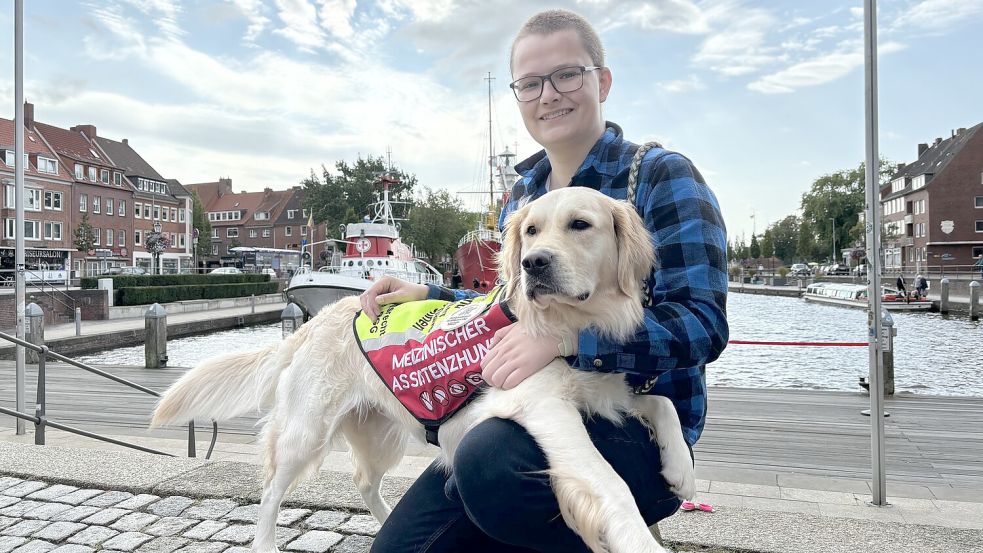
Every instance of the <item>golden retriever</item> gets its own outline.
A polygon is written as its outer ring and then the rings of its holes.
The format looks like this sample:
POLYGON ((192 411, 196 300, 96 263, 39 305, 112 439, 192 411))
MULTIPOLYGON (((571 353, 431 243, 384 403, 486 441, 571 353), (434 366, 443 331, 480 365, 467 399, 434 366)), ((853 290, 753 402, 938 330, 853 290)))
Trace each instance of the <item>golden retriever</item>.
MULTIPOLYGON (((161 398, 151 424, 181 423, 191 419, 226 419, 258 409, 269 409, 262 432, 266 474, 254 551, 275 552, 275 522, 282 499, 303 476, 319 468, 331 439, 340 433, 348 442, 355 467, 353 478, 370 512, 382 523, 392 511, 380 495, 381 478, 400 460, 409 438, 424 439, 424 428, 397 400, 367 364, 352 333, 352 319, 360 310, 357 296, 331 304, 279 344, 259 351, 223 355, 204 361, 177 381, 161 398)), ((691 498, 695 489, 693 467, 674 406, 666 397, 633 395, 621 374, 572 370, 563 358, 558 358, 511 390, 490 388, 440 427, 441 459, 448 468, 458 443, 469 429, 489 417, 509 418, 522 425, 543 449, 550 465, 551 481, 565 521, 594 552, 630 553, 663 552, 644 521, 626 484, 593 446, 582 420, 583 414, 619 421, 627 414, 643 420, 662 450, 662 474, 678 497, 691 498)), ((531 334, 561 337, 589 327, 615 340, 629 338, 643 320, 641 285, 655 261, 651 240, 633 206, 579 186, 552 192, 516 211, 507 222, 500 263, 510 307, 531 334)))

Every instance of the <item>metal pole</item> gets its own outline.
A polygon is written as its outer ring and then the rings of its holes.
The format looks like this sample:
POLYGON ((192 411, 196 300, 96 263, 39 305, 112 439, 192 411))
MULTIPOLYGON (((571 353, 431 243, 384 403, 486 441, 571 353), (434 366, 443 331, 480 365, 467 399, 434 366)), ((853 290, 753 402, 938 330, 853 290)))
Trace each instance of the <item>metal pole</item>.
POLYGON ((872 504, 879 506, 887 505, 885 469, 884 406, 883 366, 881 337, 883 330, 881 323, 880 236, 881 215, 879 196, 878 110, 876 28, 876 0, 865 0, 864 17, 865 56, 866 172, 866 220, 867 256, 871 263, 868 279, 869 310, 868 315, 869 343, 869 364, 872 476, 872 504))
POLYGON ((35 414, 37 421, 35 428, 35 445, 45 445, 46 405, 46 359, 48 350, 47 346, 42 345, 39 353, 38 368, 37 396, 35 410, 35 414))
MULTIPOLYGON (((25 227, 24 200, 24 115, 23 70, 23 0, 15 0, 15 77, 15 254, 15 293, 16 315, 16 338, 25 339, 25 311, 26 307, 24 231, 25 227)), ((25 348, 17 344, 15 367, 15 400, 16 410, 23 413, 25 409, 25 348)), ((25 435, 25 421, 18 418, 16 422, 16 435, 25 435)))

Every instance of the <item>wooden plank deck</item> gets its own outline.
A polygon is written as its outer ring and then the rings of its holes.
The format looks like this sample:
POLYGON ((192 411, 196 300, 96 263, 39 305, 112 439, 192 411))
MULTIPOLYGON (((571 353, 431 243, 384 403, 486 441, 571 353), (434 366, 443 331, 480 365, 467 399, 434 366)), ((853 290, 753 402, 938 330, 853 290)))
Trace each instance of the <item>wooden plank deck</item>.
MULTIPOLYGON (((695 451, 700 466, 861 479, 870 479, 870 419, 858 413, 868 407, 868 396, 858 393, 797 390, 716 388, 710 390, 707 427, 695 451)), ((983 398, 900 395, 885 401, 891 416, 885 420, 887 472, 890 482, 976 489, 983 489, 983 398)), ((156 398, 66 365, 53 364, 48 367, 48 416, 54 420, 87 430, 118 435, 182 437, 185 432, 177 430, 147 431, 147 424, 156 398)), ((133 367, 112 367, 112 373, 160 392, 186 370, 174 368, 156 370, 133 367)), ((245 417, 220 424, 221 441, 251 442, 258 431, 256 417, 245 417)), ((0 405, 14 407, 14 362, 0 360, 0 405)), ((36 370, 28 366, 27 403, 33 410, 36 370)), ((11 428, 15 419, 0 414, 0 427, 11 428)))

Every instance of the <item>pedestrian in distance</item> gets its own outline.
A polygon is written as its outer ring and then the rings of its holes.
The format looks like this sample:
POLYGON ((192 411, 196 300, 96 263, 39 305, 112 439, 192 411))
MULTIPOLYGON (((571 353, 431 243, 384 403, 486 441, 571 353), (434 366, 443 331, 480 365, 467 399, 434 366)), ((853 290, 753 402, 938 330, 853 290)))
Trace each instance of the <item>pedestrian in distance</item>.
MULTIPOLYGON (((675 404, 687 444, 692 448, 704 428, 706 409, 705 365, 719 357, 729 336, 725 312, 727 290, 726 235, 718 202, 695 166, 686 157, 654 145, 641 157, 634 204, 657 245, 658 265, 653 267, 644 292, 655 302, 645 307, 645 319, 631 343, 612 343, 587 330, 569 340, 530 337, 520 321, 499 331, 487 356, 481 362, 483 379, 490 385, 509 390, 562 355, 574 370, 624 373, 634 393, 662 395, 675 404)), ((460 441, 449 476, 438 466, 430 466, 406 493, 379 532, 372 546, 372 553, 410 552, 589 553, 588 545, 565 524, 550 483, 549 466, 540 448, 521 426, 505 419, 490 419, 477 425, 460 441)), ((520 29, 510 51, 511 89, 528 133, 544 149, 514 167, 522 178, 514 185, 500 221, 526 203, 565 186, 587 186, 622 201, 628 197, 628 174, 639 146, 624 139, 621 127, 604 119, 601 105, 609 99, 613 81, 597 31, 582 16, 563 10, 548 10, 535 15, 520 29)), ((660 474, 660 450, 637 419, 627 415, 620 425, 596 416, 583 422, 598 451, 626 483, 646 523, 651 525, 671 515, 682 505, 660 474)), ((475 292, 412 284, 385 276, 361 295, 363 309, 370 318, 378 317, 380 304, 430 299, 457 300, 475 296, 475 292)))
POLYGON ((901 273, 897 278, 896 283, 896 287, 898 290, 898 294, 902 296, 907 304, 909 302, 909 298, 908 293, 906 287, 906 281, 901 273))
POLYGON ((915 284, 916 286, 916 301, 926 299, 926 294, 928 287, 927 280, 920 274, 916 276, 915 284))

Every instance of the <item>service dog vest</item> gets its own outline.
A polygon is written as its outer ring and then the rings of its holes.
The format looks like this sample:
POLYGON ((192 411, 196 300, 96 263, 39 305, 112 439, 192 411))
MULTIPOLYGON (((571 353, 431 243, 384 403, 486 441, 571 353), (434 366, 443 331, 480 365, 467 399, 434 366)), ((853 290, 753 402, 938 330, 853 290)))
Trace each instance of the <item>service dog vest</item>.
POLYGON ((437 434, 440 425, 476 397, 476 392, 485 386, 479 364, 490 348, 490 342, 496 331, 517 321, 502 299, 502 287, 496 287, 483 296, 461 301, 426 300, 383 306, 375 324, 360 311, 353 320, 353 328, 361 350, 377 374, 400 402, 426 429, 428 442, 438 445, 437 434))

